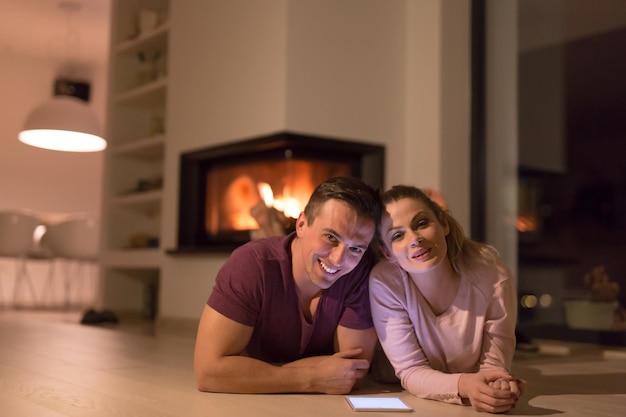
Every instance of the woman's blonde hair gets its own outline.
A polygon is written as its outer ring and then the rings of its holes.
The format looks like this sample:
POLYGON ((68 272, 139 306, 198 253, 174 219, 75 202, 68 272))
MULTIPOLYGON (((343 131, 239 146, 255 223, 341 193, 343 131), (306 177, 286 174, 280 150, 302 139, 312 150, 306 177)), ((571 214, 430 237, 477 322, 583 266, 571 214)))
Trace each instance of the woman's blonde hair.
POLYGON ((498 257, 497 251, 492 246, 473 240, 466 236, 462 227, 458 221, 453 217, 450 211, 445 209, 435 202, 421 189, 413 186, 401 185, 396 185, 381 194, 381 198, 384 205, 406 198, 422 201, 435 215, 438 221, 443 225, 448 225, 449 232, 445 239, 447 244, 447 256, 455 272, 460 273, 462 272, 467 263, 474 260, 484 264, 491 264, 495 263, 498 257))

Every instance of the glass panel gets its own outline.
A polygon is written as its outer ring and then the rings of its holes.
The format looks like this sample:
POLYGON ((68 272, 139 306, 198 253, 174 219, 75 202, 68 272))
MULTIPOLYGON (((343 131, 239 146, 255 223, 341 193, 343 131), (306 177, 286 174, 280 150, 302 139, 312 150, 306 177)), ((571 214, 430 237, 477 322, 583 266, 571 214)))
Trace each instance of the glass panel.
MULTIPOLYGON (((490 207, 505 207, 512 197, 517 199, 516 244, 519 299, 520 303, 519 328, 526 336, 620 345, 626 343, 626 322, 623 309, 613 307, 626 305, 626 262, 626 171, 622 152, 626 139, 626 2, 607 0, 572 0, 564 1, 520 0, 513 13, 498 1, 487 2, 487 15, 516 16, 516 24, 487 23, 487 60, 499 55, 500 60, 487 65, 487 118, 491 136, 491 146, 505 151, 488 153, 488 165, 498 167, 487 180, 490 207), (572 299, 613 301, 609 320, 598 318, 597 325, 588 320, 579 321, 581 303, 568 303, 572 299), (498 185, 498 173, 514 169, 499 161, 509 158, 505 143, 517 143, 517 193, 498 185), (516 39, 518 47, 516 56, 503 54, 502 39, 516 39), (517 59, 516 74, 508 71, 511 59, 517 59), (517 118, 508 118, 507 110, 516 109, 517 118)), ((505 253, 514 253, 499 238, 513 222, 501 220, 503 210, 488 213, 491 243, 503 246, 505 253)), ((595 307, 593 312, 582 314, 586 318, 603 310, 595 307)))

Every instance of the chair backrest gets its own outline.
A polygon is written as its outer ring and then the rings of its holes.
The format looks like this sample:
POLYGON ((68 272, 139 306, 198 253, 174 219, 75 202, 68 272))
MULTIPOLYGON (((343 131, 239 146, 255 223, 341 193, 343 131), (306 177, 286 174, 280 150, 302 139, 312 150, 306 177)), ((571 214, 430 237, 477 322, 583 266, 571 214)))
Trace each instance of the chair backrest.
POLYGON ((50 251, 54 256, 68 259, 91 260, 95 260, 98 255, 98 237, 96 221, 90 217, 77 217, 61 221, 55 224, 49 225, 41 240, 41 246, 50 251))
POLYGON ((16 211, 0 211, 0 257, 18 257, 25 256, 34 248, 34 233, 36 228, 40 223, 39 219, 35 216, 26 212, 16 211))

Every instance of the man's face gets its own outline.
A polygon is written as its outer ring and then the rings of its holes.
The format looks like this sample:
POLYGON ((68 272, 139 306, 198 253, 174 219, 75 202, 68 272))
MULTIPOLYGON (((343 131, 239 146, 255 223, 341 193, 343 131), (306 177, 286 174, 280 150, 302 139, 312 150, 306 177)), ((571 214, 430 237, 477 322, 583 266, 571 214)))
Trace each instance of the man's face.
POLYGON ((370 219, 360 218, 352 208, 342 201, 330 199, 322 205, 312 224, 307 224, 305 216, 301 213, 296 225, 296 229, 299 241, 299 252, 293 256, 300 256, 307 276, 307 281, 320 289, 329 288, 335 281, 355 268, 364 254, 375 232, 375 223, 370 219))

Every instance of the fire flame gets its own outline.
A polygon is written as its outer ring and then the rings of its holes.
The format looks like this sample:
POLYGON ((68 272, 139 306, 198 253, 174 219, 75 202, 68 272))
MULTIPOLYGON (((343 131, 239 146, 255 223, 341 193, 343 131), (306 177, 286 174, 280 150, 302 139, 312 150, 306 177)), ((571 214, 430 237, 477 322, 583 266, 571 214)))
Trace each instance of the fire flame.
POLYGON ((519 232, 532 232, 536 230, 537 229, 537 225, 535 219, 530 217, 524 216, 519 216, 517 219, 517 228, 519 232))
POLYGON ((274 197, 273 192, 271 186, 267 183, 262 182, 257 185, 257 186, 259 193, 265 204, 267 208, 273 207, 274 203, 274 197))
POLYGON ((300 203, 296 198, 275 198, 271 186, 267 183, 262 182, 257 185, 259 193, 265 204, 268 209, 272 207, 281 212, 288 217, 297 218, 304 207, 304 204, 300 203))

